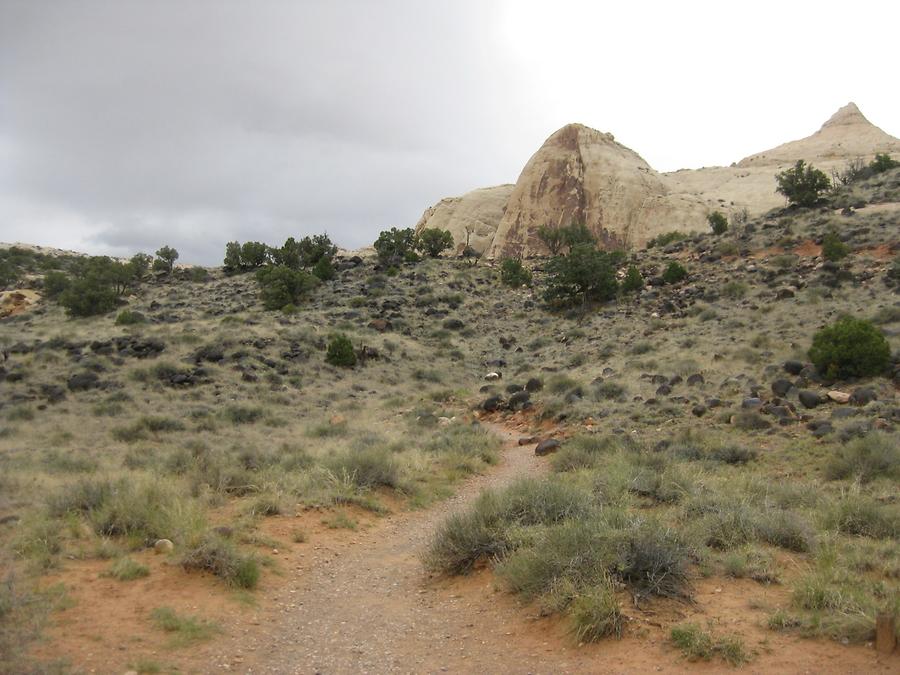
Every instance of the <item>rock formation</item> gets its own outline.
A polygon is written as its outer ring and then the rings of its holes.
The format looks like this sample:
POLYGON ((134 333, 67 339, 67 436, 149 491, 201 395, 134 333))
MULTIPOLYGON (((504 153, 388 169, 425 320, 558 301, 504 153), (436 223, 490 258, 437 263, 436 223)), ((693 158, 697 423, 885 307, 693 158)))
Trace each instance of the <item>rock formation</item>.
POLYGON ((577 124, 570 124, 553 134, 529 160, 516 183, 488 253, 488 257, 526 256, 547 251, 537 236, 537 229, 545 224, 555 227, 578 223, 587 225, 605 248, 625 248, 644 245, 649 238, 669 230, 705 230, 708 206, 693 196, 673 194, 663 177, 655 171, 636 153, 615 141, 614 136, 577 124))
POLYGON ((868 162, 878 153, 900 154, 900 141, 869 122, 854 103, 849 103, 837 111, 815 134, 803 139, 790 142, 745 158, 731 167, 715 167, 673 172, 665 175, 679 190, 695 194, 704 199, 718 203, 722 209, 745 208, 753 215, 784 205, 784 198, 775 192, 775 175, 802 159, 829 174, 834 170, 842 170, 849 161, 859 158, 868 162))
POLYGON ((464 248, 468 234, 470 246, 492 258, 545 252, 535 234, 541 224, 554 226, 585 223, 605 246, 639 247, 658 234, 670 231, 706 231, 706 217, 714 208, 730 214, 745 209, 753 215, 784 205, 784 198, 775 192, 775 175, 802 158, 827 173, 844 168, 849 161, 859 158, 869 162, 877 152, 900 156, 900 141, 869 122, 852 102, 838 110, 814 135, 750 156, 729 167, 713 167, 660 174, 653 170, 638 154, 616 142, 613 136, 573 123, 554 133, 528 162, 515 185, 505 185, 473 191, 461 197, 447 198, 425 211, 416 228, 435 227, 452 231, 458 253, 464 248))
POLYGON ((462 253, 467 243, 481 256, 491 244, 498 225, 502 218, 514 186, 510 184, 473 190, 463 196, 446 198, 426 210, 416 226, 417 231, 427 227, 450 231, 454 238, 456 254, 462 253))

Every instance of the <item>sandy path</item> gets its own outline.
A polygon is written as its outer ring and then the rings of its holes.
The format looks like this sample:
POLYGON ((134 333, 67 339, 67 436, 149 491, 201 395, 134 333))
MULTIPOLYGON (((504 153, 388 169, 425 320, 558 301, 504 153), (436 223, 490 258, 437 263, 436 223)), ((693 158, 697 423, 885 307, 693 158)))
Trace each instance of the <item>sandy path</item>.
POLYGON ((433 672, 471 670, 477 666, 491 672, 525 672, 531 670, 510 661, 507 619, 516 621, 515 608, 509 601, 497 604, 483 594, 476 608, 443 585, 430 583, 419 558, 436 527, 450 514, 469 506, 484 488, 499 488, 522 476, 544 473, 547 460, 535 457, 531 446, 517 447, 518 435, 496 426, 495 430, 505 440, 501 463, 486 474, 470 478, 453 497, 428 510, 404 513, 391 518, 385 525, 360 535, 353 546, 337 559, 326 554, 296 586, 297 600, 284 607, 282 629, 254 647, 254 657, 245 662, 246 672, 267 673, 433 672))
MULTIPOLYGON (((208 663, 210 672, 229 670, 250 673, 306 674, 369 673, 632 673, 735 672, 720 661, 688 663, 669 645, 666 632, 654 620, 654 611, 629 629, 627 638, 578 647, 569 639, 560 620, 535 620, 533 611, 523 610, 509 594, 499 591, 488 571, 457 579, 431 579, 422 568, 420 557, 436 527, 451 513, 467 508, 484 488, 499 488, 523 476, 546 473, 547 459, 534 457, 532 446, 517 447, 518 433, 497 426, 492 428, 505 439, 501 464, 467 481, 453 497, 428 510, 400 513, 357 535, 344 546, 320 546, 305 564, 306 571, 284 586, 273 600, 275 608, 254 628, 216 645, 215 651, 226 663, 208 663)), ((832 642, 802 640, 769 632, 745 611, 748 597, 764 599, 768 592, 752 582, 733 584, 733 591, 722 594, 720 588, 698 589, 698 603, 688 611, 690 620, 726 622, 743 615, 739 628, 748 633, 756 658, 742 670, 746 673, 803 673, 894 672, 900 658, 876 656, 871 649, 845 648, 832 642), (722 605, 722 612, 702 610, 701 606, 722 605)))

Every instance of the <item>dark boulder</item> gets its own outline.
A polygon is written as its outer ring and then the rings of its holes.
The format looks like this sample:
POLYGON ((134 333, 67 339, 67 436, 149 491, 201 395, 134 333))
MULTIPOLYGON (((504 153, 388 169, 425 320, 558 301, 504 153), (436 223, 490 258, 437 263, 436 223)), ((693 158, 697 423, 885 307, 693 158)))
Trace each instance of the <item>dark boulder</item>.
POLYGON ((559 450, 561 443, 556 439, 550 438, 542 441, 536 446, 534 452, 536 456, 545 456, 553 453, 559 450))

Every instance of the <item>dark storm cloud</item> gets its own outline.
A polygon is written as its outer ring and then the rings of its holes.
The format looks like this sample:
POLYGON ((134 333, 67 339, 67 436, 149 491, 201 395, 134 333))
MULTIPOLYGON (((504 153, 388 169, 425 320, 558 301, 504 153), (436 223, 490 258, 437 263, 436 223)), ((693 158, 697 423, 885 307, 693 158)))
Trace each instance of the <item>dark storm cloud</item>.
POLYGON ((339 243, 350 247, 370 243, 383 226, 412 226, 426 206, 442 196, 487 184, 514 180, 525 158, 504 153, 515 128, 547 128, 529 117, 530 96, 499 59, 490 11, 475 3, 369 2, 96 2, 48 3, 28 1, 0 3, 0 240, 84 246, 124 253, 170 243, 181 251, 183 259, 215 264, 227 239, 279 241, 288 236, 328 230, 339 243))

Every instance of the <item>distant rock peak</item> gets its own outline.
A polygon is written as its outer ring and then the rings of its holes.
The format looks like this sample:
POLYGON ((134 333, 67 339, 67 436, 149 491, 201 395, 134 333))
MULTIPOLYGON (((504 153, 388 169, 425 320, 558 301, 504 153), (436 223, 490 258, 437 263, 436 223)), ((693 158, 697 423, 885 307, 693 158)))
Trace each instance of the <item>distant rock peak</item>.
POLYGON ((842 107, 829 118, 822 126, 822 130, 833 127, 846 126, 867 125, 872 126, 868 119, 864 116, 855 103, 851 102, 842 107))

